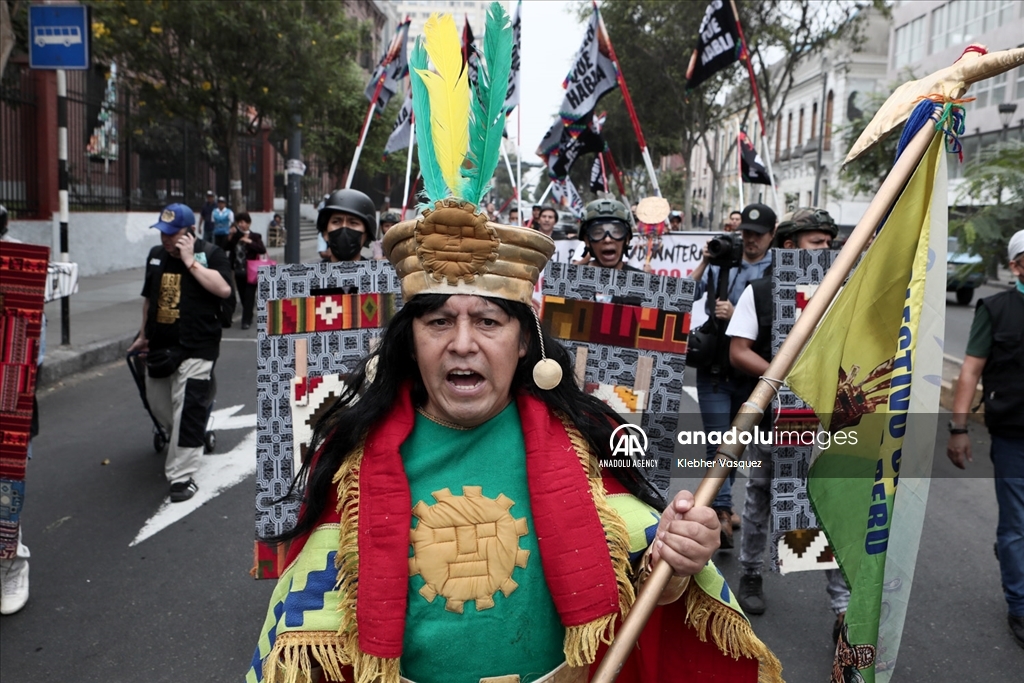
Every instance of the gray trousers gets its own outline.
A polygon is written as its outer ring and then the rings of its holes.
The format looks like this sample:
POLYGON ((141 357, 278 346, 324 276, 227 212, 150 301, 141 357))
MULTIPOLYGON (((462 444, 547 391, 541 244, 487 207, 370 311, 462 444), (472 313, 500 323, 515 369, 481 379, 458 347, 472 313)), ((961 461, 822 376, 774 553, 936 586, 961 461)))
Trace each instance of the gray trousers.
MULTIPOLYGON (((742 531, 739 560, 744 575, 761 575, 763 566, 763 559, 768 539, 768 532, 771 509, 771 487, 773 468, 771 446, 749 444, 746 449, 744 458, 748 460, 761 460, 761 467, 750 469, 746 486, 746 494, 742 515, 742 531)), ((836 615, 845 612, 849 603, 850 591, 840 570, 836 568, 826 570, 827 586, 832 609, 836 615)))
POLYGON ((153 415, 169 435, 168 450, 165 465, 165 476, 170 483, 184 482, 191 478, 198 469, 204 448, 208 408, 210 400, 211 377, 214 361, 200 359, 186 359, 171 376, 157 379, 146 377, 146 393, 153 415))

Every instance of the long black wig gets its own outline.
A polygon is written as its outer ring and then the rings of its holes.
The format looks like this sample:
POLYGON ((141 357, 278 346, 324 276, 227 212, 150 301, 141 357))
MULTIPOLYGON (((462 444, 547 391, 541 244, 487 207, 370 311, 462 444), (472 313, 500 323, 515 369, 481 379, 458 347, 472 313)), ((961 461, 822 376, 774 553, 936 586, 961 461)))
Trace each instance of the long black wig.
MULTIPOLYGON (((314 468, 310 469, 311 457, 302 465, 284 499, 300 498, 304 504, 296 526, 279 536, 267 539, 271 542, 283 542, 312 531, 330 499, 332 479, 346 458, 350 457, 364 435, 389 413, 403 384, 412 379, 412 403, 418 407, 426 404, 427 394, 414 356, 413 321, 442 307, 451 295, 422 293, 406 303, 387 325, 376 352, 364 359, 347 381, 345 392, 315 426, 309 453, 319 452, 314 468), (369 383, 366 377, 367 363, 377 358, 375 374, 369 383)), ((519 322, 521 333, 527 342, 527 352, 518 362, 510 390, 512 396, 521 391, 528 392, 556 411, 561 411, 580 431, 595 453, 607 453, 611 432, 623 420, 603 402, 583 392, 574 382, 570 353, 561 343, 541 331, 547 356, 562 366, 562 381, 553 390, 541 390, 534 384, 532 369, 542 357, 534 312, 528 305, 497 298, 485 297, 519 322)), ((612 473, 631 493, 661 511, 666 506, 665 499, 637 468, 615 467, 612 473)))

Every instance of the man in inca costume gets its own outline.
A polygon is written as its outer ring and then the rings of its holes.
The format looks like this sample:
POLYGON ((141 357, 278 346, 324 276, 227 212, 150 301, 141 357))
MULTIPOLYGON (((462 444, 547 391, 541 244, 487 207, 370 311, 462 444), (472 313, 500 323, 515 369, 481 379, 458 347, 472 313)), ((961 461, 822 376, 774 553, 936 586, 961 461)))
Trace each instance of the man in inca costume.
POLYGON ((400 277, 404 304, 383 332, 380 344, 349 379, 349 390, 315 428, 312 456, 300 472, 302 505, 297 526, 278 541, 290 543, 286 567, 275 591, 247 680, 451 683, 584 682, 632 604, 652 562, 667 561, 675 574, 619 680, 757 681, 778 679, 780 665, 753 633, 710 558, 718 545, 719 523, 713 509, 694 506, 692 494, 681 491, 667 506, 635 468, 603 473, 598 464, 620 419, 604 403, 583 393, 573 381, 569 353, 541 329, 530 300, 536 281, 555 248, 551 240, 537 231, 495 224, 476 208, 497 165, 511 47, 507 15, 497 2, 489 11, 485 51, 472 119, 457 30, 451 17, 432 17, 426 27, 426 49, 418 42, 411 59, 417 120, 432 122, 418 143, 430 207, 421 218, 397 224, 384 236, 383 249, 400 277), (472 170, 462 169, 468 147, 472 170), (438 73, 427 71, 427 51, 438 73))

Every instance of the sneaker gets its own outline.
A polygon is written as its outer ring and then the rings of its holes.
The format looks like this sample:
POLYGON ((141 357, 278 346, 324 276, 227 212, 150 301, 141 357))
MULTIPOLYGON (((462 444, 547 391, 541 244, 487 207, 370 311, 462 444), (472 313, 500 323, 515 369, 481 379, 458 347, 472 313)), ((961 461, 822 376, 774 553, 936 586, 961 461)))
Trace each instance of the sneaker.
POLYGON ((246 322, 242 322, 244 323, 241 323, 241 329, 244 330, 248 330, 250 327, 250 323, 246 322))
POLYGON ((737 600, 745 613, 755 615, 761 615, 767 610, 762 587, 762 577, 759 575, 741 575, 739 591, 737 593, 737 600))
POLYGON ((731 520, 731 511, 725 508, 716 508, 717 513, 721 528, 720 549, 730 549, 734 547, 733 534, 733 526, 731 520))
POLYGON ((198 490, 197 485, 192 478, 183 482, 172 483, 170 487, 170 498, 171 502, 182 502, 188 500, 193 497, 198 490))
MULTIPOLYGON (((1019 646, 1024 647, 1024 616, 1018 616, 1008 615, 1008 623, 1011 633, 1019 646)), ((26 580, 26 593, 27 591, 27 578, 26 580)))
POLYGON ((0 598, 0 614, 5 615, 14 614, 23 608, 29 597, 29 564, 27 559, 17 558, 16 559, 0 561, 0 584, 2 584, 2 598, 0 598))
POLYGON ((836 618, 833 628, 832 635, 833 643, 836 644, 842 631, 845 621, 845 612, 841 612, 836 618))

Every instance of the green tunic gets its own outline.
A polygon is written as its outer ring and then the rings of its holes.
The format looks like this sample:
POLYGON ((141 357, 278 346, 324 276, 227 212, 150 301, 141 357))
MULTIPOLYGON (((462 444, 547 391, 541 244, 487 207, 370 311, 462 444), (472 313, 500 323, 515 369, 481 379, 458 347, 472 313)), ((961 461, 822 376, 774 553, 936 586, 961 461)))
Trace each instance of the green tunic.
POLYGON ((535 680, 563 663, 563 629, 544 578, 528 493, 524 443, 518 411, 513 402, 497 416, 473 429, 463 430, 444 427, 418 414, 412 433, 400 448, 414 506, 408 603, 401 669, 402 675, 418 683, 476 683, 482 677, 518 674, 524 683, 535 680))

